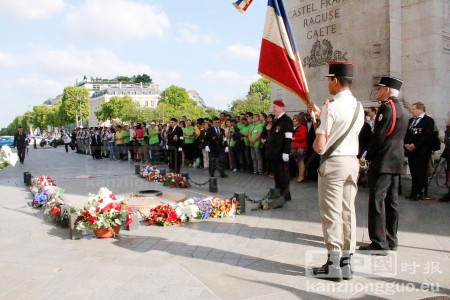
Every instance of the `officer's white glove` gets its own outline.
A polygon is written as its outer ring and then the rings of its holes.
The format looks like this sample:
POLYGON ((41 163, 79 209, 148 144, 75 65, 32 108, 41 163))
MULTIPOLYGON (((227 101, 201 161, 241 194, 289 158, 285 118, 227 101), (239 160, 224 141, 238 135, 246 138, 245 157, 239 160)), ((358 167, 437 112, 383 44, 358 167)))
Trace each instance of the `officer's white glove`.
POLYGON ((210 150, 209 146, 205 146, 205 150, 206 152, 210 152, 210 150))
POLYGON ((225 147, 225 152, 228 153, 229 149, 228 147, 225 147))
POLYGON ((178 152, 182 152, 182 148, 180 146, 178 149, 178 152))
POLYGON ((169 148, 169 146, 167 145, 165 147, 167 151, 169 148))
POLYGON ((289 160, 289 154, 283 153, 282 156, 282 158, 284 162, 288 162, 289 160))

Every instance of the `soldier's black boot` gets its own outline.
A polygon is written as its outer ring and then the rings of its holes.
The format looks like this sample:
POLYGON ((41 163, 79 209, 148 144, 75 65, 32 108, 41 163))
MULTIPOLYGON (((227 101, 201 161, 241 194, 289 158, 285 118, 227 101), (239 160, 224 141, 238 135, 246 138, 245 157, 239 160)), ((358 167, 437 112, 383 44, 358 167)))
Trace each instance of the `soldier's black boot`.
POLYGON ((328 258, 327 262, 321 267, 314 267, 312 271, 313 271, 313 276, 316 278, 340 282, 343 279, 342 272, 340 265, 340 259, 341 253, 337 251, 329 251, 328 258))
POLYGON ((270 189, 268 196, 268 199, 262 201, 262 208, 265 210, 279 208, 283 206, 285 202, 284 197, 281 196, 280 191, 278 188, 273 188, 275 189, 270 189))
POLYGON ((344 252, 340 260, 340 266, 342 274, 342 278, 345 280, 349 280, 353 279, 353 277, 354 271, 353 271, 351 263, 352 257, 353 254, 346 253, 344 252))

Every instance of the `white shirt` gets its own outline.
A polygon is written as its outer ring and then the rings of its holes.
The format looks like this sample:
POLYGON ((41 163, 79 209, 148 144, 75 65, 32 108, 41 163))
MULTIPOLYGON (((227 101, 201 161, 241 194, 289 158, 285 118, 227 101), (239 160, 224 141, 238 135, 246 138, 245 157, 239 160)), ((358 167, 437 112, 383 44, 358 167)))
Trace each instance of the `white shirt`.
POLYGON ((71 138, 66 132, 63 137, 64 144, 65 142, 66 144, 71 142, 71 138))
POLYGON ((415 127, 422 119, 425 115, 425 112, 421 113, 411 124, 411 127, 415 127))
MULTIPOLYGON (((328 104, 330 105, 325 104, 322 108, 321 117, 321 124, 316 131, 316 134, 328 134, 328 139, 326 145, 319 154, 324 154, 327 150, 330 147, 345 133, 352 121, 355 111, 357 103, 358 103, 356 99, 348 89, 335 95, 333 101, 328 104)), ((342 142, 330 156, 343 155, 357 155, 359 151, 359 138, 358 136, 364 122, 364 111, 361 106, 358 116, 353 127, 342 142)))

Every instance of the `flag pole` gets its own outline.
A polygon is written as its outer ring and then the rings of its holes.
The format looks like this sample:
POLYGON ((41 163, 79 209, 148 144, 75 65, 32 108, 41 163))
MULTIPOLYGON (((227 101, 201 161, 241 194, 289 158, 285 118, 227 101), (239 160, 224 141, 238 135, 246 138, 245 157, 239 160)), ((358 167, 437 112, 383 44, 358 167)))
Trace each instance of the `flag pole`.
MULTIPOLYGON (((311 105, 315 108, 317 108, 317 106, 311 101, 310 96, 309 90, 305 74, 304 73, 302 62, 300 58, 300 56, 298 52, 296 52, 295 55, 299 69, 302 79, 303 82, 305 86, 305 93, 307 104, 307 105, 311 105)), ((314 124, 318 124, 317 123, 316 117, 314 112, 312 112, 310 113, 312 121, 314 124)))

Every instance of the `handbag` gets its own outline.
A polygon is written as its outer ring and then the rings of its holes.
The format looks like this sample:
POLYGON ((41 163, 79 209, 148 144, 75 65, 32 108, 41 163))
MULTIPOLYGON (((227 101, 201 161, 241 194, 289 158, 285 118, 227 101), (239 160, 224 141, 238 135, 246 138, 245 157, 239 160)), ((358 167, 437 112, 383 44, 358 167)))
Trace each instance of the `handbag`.
POLYGON ((328 148, 326 152, 322 155, 321 156, 320 164, 319 166, 330 157, 330 156, 342 142, 348 134, 355 123, 358 116, 360 110, 361 104, 358 100, 357 102, 357 106, 354 114, 351 123, 347 129, 332 146, 328 148))

